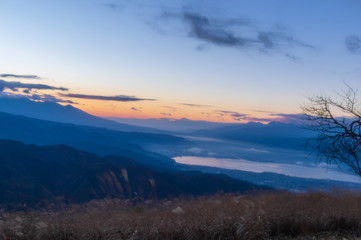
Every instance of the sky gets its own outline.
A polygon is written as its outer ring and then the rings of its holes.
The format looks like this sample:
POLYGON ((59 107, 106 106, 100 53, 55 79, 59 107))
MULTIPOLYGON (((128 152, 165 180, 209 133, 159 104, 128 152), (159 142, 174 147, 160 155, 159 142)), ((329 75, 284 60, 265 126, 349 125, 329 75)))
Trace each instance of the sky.
POLYGON ((361 0, 306 0, 300 1, 278 0, 194 0, 190 1, 146 0, 0 0, 0 86, 0 97, 22 97, 37 101, 49 101, 72 105, 94 115, 107 117, 146 118, 166 118, 234 122, 260 121, 283 118, 300 112, 300 105, 304 103, 307 97, 316 94, 334 95, 348 85, 360 89, 361 71, 361 0))

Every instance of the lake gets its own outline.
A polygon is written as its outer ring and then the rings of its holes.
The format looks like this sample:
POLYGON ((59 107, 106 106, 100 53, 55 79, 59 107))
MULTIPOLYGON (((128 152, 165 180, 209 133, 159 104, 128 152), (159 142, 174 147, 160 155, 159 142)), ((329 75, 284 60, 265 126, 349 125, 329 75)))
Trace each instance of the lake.
POLYGON ((360 177, 351 174, 341 170, 338 166, 334 165, 326 165, 325 163, 315 164, 312 166, 305 166, 301 164, 295 164, 275 163, 269 162, 267 163, 263 162, 251 161, 239 158, 240 159, 221 158, 209 157, 187 156, 182 156, 173 158, 176 162, 184 164, 215 167, 227 169, 232 169, 258 173, 267 172, 282 174, 295 177, 307 178, 320 179, 327 179, 331 180, 353 182, 357 183, 361 183, 360 177))

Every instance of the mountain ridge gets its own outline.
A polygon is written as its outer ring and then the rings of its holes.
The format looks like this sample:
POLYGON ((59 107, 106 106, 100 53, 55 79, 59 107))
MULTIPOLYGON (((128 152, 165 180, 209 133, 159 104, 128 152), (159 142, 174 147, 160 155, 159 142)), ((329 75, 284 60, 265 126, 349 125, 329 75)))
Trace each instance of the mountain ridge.
POLYGON ((42 120, 73 124, 85 126, 90 126, 106 128, 113 130, 131 132, 138 131, 136 132, 157 133, 166 133, 166 131, 160 131, 162 130, 130 125, 132 124, 124 124, 107 119, 95 116, 90 114, 71 105, 64 105, 54 102, 39 102, 33 101, 24 97, 0 97, 0 112, 5 112, 10 114, 19 115, 42 120))
POLYGON ((0 138, 14 140, 24 142, 28 144, 47 145, 65 144, 94 154, 109 155, 116 155, 127 156, 131 158, 135 157, 138 162, 151 166, 169 168, 173 168, 174 160, 157 153, 156 148, 160 149, 167 148, 172 149, 174 146, 191 144, 183 138, 164 134, 158 134, 134 132, 124 132, 95 127, 84 126, 40 120, 19 115, 16 115, 0 112, 0 138))

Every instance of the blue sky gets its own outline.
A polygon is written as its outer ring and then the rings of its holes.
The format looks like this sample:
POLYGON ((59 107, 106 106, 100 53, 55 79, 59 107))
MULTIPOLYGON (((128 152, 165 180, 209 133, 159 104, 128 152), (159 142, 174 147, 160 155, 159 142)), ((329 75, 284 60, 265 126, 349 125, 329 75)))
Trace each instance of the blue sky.
MULTIPOLYGON (((33 88, 21 94, 33 99, 33 95, 40 95, 44 101, 57 99, 74 102, 77 107, 96 115, 125 117, 158 118, 162 117, 200 119, 216 121, 244 121, 268 116, 266 112, 291 114, 300 112, 299 105, 305 101, 305 97, 315 93, 333 94, 344 87, 344 82, 356 88, 360 88, 361 64, 361 0, 316 0, 292 1, 280 0, 226 1, 204 0, 182 1, 144 1, 62 0, 57 1, 35 0, 0 0, 0 29, 1 33, 0 56, 1 74, 36 75, 41 78, 29 78, 1 77, 4 85, 14 81, 68 88, 68 91, 48 90, 33 88), (49 95, 55 96, 50 100, 49 95)), ((3 95, 15 96, 20 93, 4 87, 3 95)))

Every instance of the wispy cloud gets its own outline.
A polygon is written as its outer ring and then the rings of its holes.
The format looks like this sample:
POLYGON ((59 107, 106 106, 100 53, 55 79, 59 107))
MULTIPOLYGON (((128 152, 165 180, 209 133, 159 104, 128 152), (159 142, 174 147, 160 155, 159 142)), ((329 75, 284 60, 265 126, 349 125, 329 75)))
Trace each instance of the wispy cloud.
MULTIPOLYGON (((30 83, 25 83, 18 81, 7 81, 0 79, 0 93, 6 94, 4 96, 14 97, 16 96, 28 98, 28 99, 33 101, 50 102, 62 103, 79 104, 75 102, 67 99, 64 100, 63 98, 69 98, 88 99, 108 101, 128 102, 145 101, 157 101, 156 99, 140 98, 134 96, 118 95, 114 96, 92 95, 83 94, 67 93, 63 93, 45 94, 38 90, 48 90, 67 91, 70 89, 63 87, 57 87, 49 85, 44 84, 30 83), (8 92, 4 92, 5 89, 11 90, 12 93, 8 92), (21 90, 21 93, 18 91, 21 90)), ((29 79, 41 79, 38 75, 27 75, 5 74, 0 74, 0 77, 6 78, 29 79)), ((131 110, 136 111, 141 111, 141 108, 132 107, 131 110)))
POLYGON ((265 111, 255 111, 258 112, 265 113, 269 116, 263 117, 256 117, 249 114, 241 113, 234 111, 220 110, 215 111, 219 118, 229 117, 236 121, 251 122, 275 122, 294 123, 298 123, 302 121, 302 115, 300 114, 289 114, 277 113, 265 111))
POLYGON ((215 20, 199 14, 185 12, 183 17, 190 26, 190 36, 194 37, 212 44, 234 47, 265 49, 273 49, 287 45, 291 46, 292 45, 310 48, 314 48, 313 46, 304 43, 282 32, 266 30, 257 30, 249 20, 231 19, 220 21, 215 20), (228 29, 232 26, 238 26, 244 29, 239 29, 238 34, 228 29), (244 35, 248 32, 254 32, 254 36, 245 37, 244 35))
MULTIPOLYGON (((231 47, 242 49, 254 49, 262 52, 269 51, 280 51, 281 53, 285 48, 296 47, 300 47, 312 49, 316 48, 312 45, 304 42, 290 35, 286 32, 278 28, 277 30, 266 29, 260 30, 251 20, 244 18, 223 18, 217 19, 199 13, 187 11, 180 12, 182 13, 163 12, 162 18, 171 19, 180 19, 189 27, 188 36, 209 44, 220 46, 231 47)), ((288 53, 283 52, 285 56, 295 60, 298 58, 288 53)), ((203 46, 199 49, 204 49, 204 44, 203 46)))
POLYGON ((210 105, 193 104, 187 103, 178 103, 181 105, 191 107, 198 107, 196 108, 205 107, 214 107, 210 105))
POLYGON ((178 108, 170 106, 162 106, 165 108, 169 110, 174 112, 178 110, 178 108))
POLYGON ((239 121, 261 122, 279 122, 296 124, 305 122, 304 121, 304 116, 301 114, 293 114, 275 113, 269 113, 268 116, 264 117, 256 117, 246 114, 239 114, 239 116, 236 115, 238 114, 230 114, 230 116, 232 116, 234 120, 239 121))
POLYGON ((212 24, 209 18, 206 17, 199 14, 185 12, 182 17, 190 26, 190 30, 189 35, 191 36, 207 42, 219 45, 232 46, 243 46, 253 41, 253 40, 245 38, 238 37, 233 34, 225 29, 229 23, 240 25, 248 25, 248 22, 236 22, 232 23, 232 21, 227 21, 222 23, 218 22, 218 24, 212 24))
POLYGON ((0 97, 3 98, 17 98, 28 99, 33 101, 42 102, 64 103, 73 104, 79 104, 75 102, 74 102, 70 100, 66 100, 58 98, 56 96, 48 94, 40 94, 42 93, 37 94, 33 94, 25 95, 12 92, 0 92, 0 97))
POLYGON ((275 23, 273 28, 265 27, 261 29, 255 21, 245 17, 230 17, 220 14, 217 16, 211 15, 196 7, 191 3, 172 3, 172 1, 161 3, 158 1, 149 2, 124 1, 120 7, 118 2, 113 1, 102 5, 110 9, 115 10, 119 8, 127 8, 131 6, 138 9, 145 8, 149 9, 147 18, 144 22, 158 33, 165 34, 172 32, 178 34, 178 33, 185 34, 189 37, 197 39, 201 42, 194 48, 201 51, 207 50, 209 45, 237 48, 243 50, 255 50, 261 53, 266 53, 277 52, 292 60, 299 60, 299 58, 288 52, 290 48, 297 47, 315 49, 315 46, 307 43, 293 36, 283 28, 279 27, 279 24, 275 23), (155 16, 150 12, 161 12, 155 16), (180 23, 185 27, 178 27, 180 23), (173 25, 174 21, 178 22, 173 25))
POLYGON ((29 99, 35 101, 48 102, 61 103, 78 104, 74 102, 73 101, 69 100, 60 99, 52 95, 46 94, 33 94, 29 96, 25 96, 29 99))
POLYGON ((75 94, 69 93, 71 94, 61 94, 62 97, 76 98, 85 99, 95 100, 114 101, 125 102, 144 101, 156 101, 156 99, 137 98, 138 97, 132 96, 121 95, 113 96, 109 96, 93 95, 79 94, 75 94))
POLYGON ((351 53, 356 54, 361 54, 361 37, 354 35, 350 36, 348 36, 345 41, 345 45, 348 51, 349 50, 351 53))
POLYGON ((215 112, 218 116, 219 117, 229 117, 233 118, 233 120, 239 121, 246 120, 250 120, 247 118, 251 117, 247 114, 241 113, 235 111, 221 110, 216 110, 215 112))
POLYGON ((19 89, 23 89, 30 90, 34 89, 43 90, 53 90, 68 91, 68 89, 63 87, 56 87, 48 85, 42 84, 36 84, 26 83, 11 81, 12 82, 3 80, 0 79, 0 91, 4 91, 4 89, 9 89, 13 91, 17 91, 19 89))
POLYGON ((25 75, 9 74, 0 74, 0 77, 3 78, 14 78, 29 79, 38 79, 36 80, 42 79, 39 76, 35 75, 25 75))
POLYGON ((131 110, 141 112, 142 111, 141 108, 132 107, 131 110))
POLYGON ((240 115, 244 116, 248 114, 244 114, 233 111, 222 110, 217 110, 216 113, 223 115, 221 114, 234 115, 240 116, 240 115))
POLYGON ((274 121, 276 120, 281 122, 290 123, 302 123, 306 121, 305 116, 301 114, 291 114, 277 113, 273 113, 269 115, 277 118, 270 118, 274 121))
POLYGON ((124 6, 121 5, 117 3, 102 3, 101 5, 105 7, 114 11, 118 11, 122 9, 123 9, 124 6))

